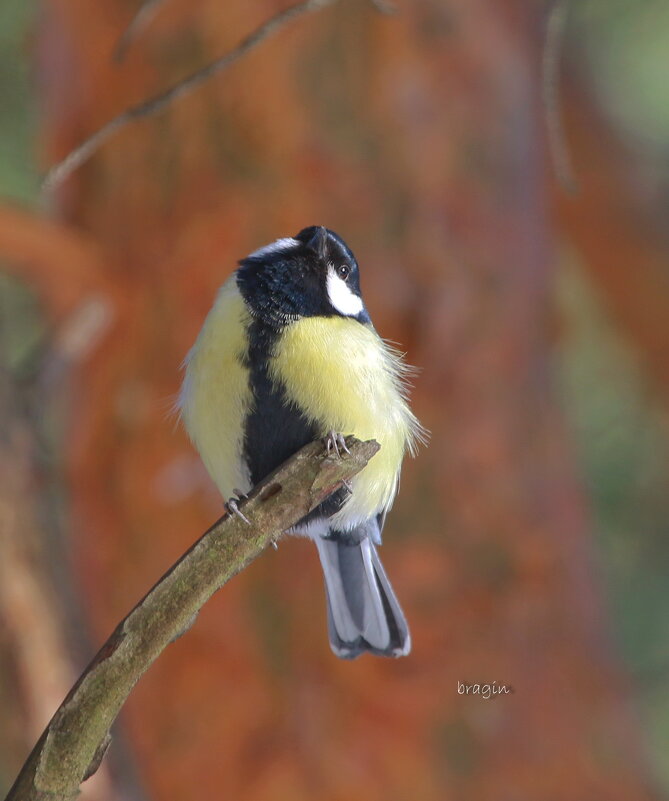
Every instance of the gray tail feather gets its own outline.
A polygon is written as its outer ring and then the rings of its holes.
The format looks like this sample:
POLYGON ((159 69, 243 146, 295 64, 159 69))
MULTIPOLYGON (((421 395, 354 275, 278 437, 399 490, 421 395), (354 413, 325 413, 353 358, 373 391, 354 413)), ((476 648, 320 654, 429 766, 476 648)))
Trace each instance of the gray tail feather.
POLYGON ((375 546, 369 538, 365 537, 359 542, 345 541, 315 537, 325 578, 328 616, 328 625, 331 648, 338 657, 352 659, 367 651, 379 655, 396 657, 407 655, 411 648, 411 640, 406 620, 378 556, 375 546))

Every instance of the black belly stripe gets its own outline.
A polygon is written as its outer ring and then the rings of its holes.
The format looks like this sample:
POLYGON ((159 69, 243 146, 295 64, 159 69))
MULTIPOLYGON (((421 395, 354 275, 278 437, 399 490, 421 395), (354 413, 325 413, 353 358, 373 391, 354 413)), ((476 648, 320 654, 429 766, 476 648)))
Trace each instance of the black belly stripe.
MULTIPOLYGON (((295 404, 286 399, 284 390, 269 378, 268 362, 280 331, 255 318, 249 325, 248 333, 249 351, 244 363, 248 370, 253 399, 252 408, 246 418, 244 426, 244 454, 253 486, 255 485, 305 445, 315 440, 322 433, 302 413, 295 404)), ((303 524, 319 518, 329 517, 340 509, 349 491, 342 487, 299 522, 303 524)))
POLYGON ((303 446, 317 438, 319 432, 297 407, 286 399, 284 391, 271 380, 268 373, 268 363, 272 350, 280 332, 255 318, 248 328, 249 350, 245 366, 249 369, 249 378, 253 396, 252 408, 245 421, 244 450, 253 486, 260 481, 303 446))

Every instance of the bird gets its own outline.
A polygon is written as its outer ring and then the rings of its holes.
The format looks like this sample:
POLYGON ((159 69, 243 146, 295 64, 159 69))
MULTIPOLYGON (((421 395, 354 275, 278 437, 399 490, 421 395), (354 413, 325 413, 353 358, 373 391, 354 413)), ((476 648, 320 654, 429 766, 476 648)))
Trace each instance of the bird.
POLYGON ((377 440, 381 450, 358 475, 299 521, 288 533, 306 536, 316 543, 325 579, 327 621, 331 650, 340 658, 353 659, 365 652, 398 658, 411 652, 411 637, 406 619, 377 553, 383 526, 398 490, 402 461, 407 452, 413 456, 427 434, 408 405, 408 379, 413 372, 399 352, 376 333, 361 294, 359 267, 353 252, 339 235, 324 226, 308 226, 294 236, 280 238, 245 257, 221 288, 184 363, 185 372, 177 405, 187 433, 231 511, 238 511, 237 502, 255 485, 306 444, 320 438, 338 455, 346 450, 345 435, 377 440))

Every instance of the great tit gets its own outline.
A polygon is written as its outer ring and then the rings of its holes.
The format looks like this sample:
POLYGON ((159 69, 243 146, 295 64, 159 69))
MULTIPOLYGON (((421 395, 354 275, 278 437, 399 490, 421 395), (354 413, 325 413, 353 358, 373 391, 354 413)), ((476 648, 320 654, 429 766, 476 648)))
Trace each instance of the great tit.
POLYGON ((185 375, 178 403, 185 428, 224 499, 247 491, 308 442, 322 437, 338 450, 345 434, 378 441, 382 449, 353 480, 306 516, 290 531, 315 540, 325 577, 329 637, 332 650, 340 658, 355 658, 364 651, 395 657, 409 654, 411 643, 407 622, 377 554, 385 518, 397 492, 403 455, 423 439, 423 430, 407 404, 406 367, 399 353, 387 345, 375 331, 360 292, 358 264, 351 250, 336 233, 321 226, 310 226, 293 237, 279 239, 242 259, 237 270, 223 286, 185 363, 185 375))

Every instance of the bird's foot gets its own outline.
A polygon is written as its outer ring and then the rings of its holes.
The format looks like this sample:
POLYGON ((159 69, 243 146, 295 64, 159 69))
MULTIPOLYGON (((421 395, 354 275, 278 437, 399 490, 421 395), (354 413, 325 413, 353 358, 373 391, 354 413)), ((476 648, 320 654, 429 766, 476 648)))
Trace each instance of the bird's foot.
POLYGON ((339 459, 341 457, 341 450, 350 455, 350 451, 346 445, 344 436, 340 433, 330 430, 324 440, 324 444, 326 449, 327 455, 330 455, 333 451, 339 459))
POLYGON ((223 505, 229 515, 234 515, 239 517, 248 525, 252 524, 239 508, 239 503, 244 500, 246 500, 248 496, 236 489, 233 489, 234 495, 223 505))

